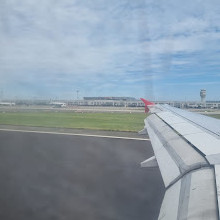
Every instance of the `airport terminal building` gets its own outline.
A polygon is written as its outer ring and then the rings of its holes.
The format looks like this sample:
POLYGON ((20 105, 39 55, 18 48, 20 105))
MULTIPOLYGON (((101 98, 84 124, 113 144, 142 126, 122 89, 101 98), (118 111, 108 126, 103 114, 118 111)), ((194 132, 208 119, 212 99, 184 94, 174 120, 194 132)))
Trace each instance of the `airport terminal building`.
POLYGON ((140 100, 138 100, 132 97, 84 97, 83 100, 76 100, 69 103, 69 105, 89 106, 97 106, 114 107, 144 107, 144 103, 140 100))
POLYGON ((143 102, 132 97, 85 97, 84 96, 83 101, 85 105, 96 106, 106 106, 123 107, 140 107, 144 106, 144 104, 143 102))
MULTIPOLYGON (((83 100, 76 100, 69 103, 71 105, 90 106, 94 106, 123 107, 144 107, 144 103, 140 100, 132 97, 84 97, 83 100)), ((196 109, 203 108, 220 109, 220 101, 206 101, 205 103, 193 101, 153 101, 157 104, 168 104, 171 106, 179 108, 194 108, 196 109)))

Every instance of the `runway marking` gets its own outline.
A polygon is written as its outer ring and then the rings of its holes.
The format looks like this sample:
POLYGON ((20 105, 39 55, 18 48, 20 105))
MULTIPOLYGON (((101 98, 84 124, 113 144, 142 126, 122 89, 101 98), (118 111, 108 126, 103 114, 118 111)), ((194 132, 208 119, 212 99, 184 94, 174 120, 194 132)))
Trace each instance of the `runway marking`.
POLYGON ((67 133, 59 132, 40 131, 32 130, 26 130, 10 129, 0 129, 0 131, 6 131, 17 132, 28 133, 32 133, 49 134, 63 135, 74 136, 81 136, 90 137, 107 138, 118 139, 135 140, 148 141, 151 139, 145 138, 137 138, 127 137, 111 136, 100 135, 86 134, 67 133))

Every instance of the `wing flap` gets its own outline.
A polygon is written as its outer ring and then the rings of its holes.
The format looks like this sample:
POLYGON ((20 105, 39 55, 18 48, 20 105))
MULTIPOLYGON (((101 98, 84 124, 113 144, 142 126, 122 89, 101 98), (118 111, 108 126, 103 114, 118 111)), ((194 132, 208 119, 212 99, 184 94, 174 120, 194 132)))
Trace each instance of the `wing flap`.
POLYGON ((148 124, 147 126, 148 134, 149 134, 153 148, 161 173, 164 183, 166 187, 175 179, 180 175, 180 171, 175 162, 164 147, 163 146, 163 145, 155 133, 148 124))
MULTIPOLYGON (((169 112, 165 111, 167 112, 162 112, 157 114, 161 119, 162 120, 171 127, 184 138, 196 148, 201 152, 201 154, 205 155, 208 161, 212 164, 213 158, 215 154, 216 155, 220 154, 220 141, 219 137, 214 134, 210 132, 207 132, 204 128, 181 116, 179 116, 172 112, 169 112)), ((220 163, 220 158, 217 162, 215 159, 215 163, 220 163)), ((198 115, 197 118, 198 120, 198 115)))
POLYGON ((152 145, 163 179, 165 186, 167 187, 183 175, 191 170, 202 167, 203 166, 207 166, 207 163, 204 157, 200 154, 188 143, 177 133, 169 126, 162 121, 156 114, 151 114, 145 121, 145 125, 151 140, 152 145))
POLYGON ((204 168, 206 169, 201 169, 191 172, 187 174, 173 185, 169 188, 166 191, 162 204, 159 217, 159 220, 193 219, 198 220, 217 220, 218 218, 217 206, 214 180, 215 178, 213 168, 204 168))

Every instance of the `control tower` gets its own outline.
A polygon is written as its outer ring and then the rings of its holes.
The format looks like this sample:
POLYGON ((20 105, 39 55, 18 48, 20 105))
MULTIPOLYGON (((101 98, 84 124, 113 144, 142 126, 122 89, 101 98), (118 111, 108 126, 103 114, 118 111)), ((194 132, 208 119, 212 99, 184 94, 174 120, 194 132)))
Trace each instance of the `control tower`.
POLYGON ((206 90, 205 89, 201 89, 200 94, 202 104, 203 103, 207 102, 206 101, 206 90))

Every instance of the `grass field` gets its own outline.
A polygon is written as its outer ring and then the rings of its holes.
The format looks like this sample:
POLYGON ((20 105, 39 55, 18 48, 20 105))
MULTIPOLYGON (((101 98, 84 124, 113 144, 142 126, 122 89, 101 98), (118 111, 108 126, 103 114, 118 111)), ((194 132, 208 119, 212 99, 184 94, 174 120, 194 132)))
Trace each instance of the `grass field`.
POLYGON ((144 123, 144 119, 146 118, 146 114, 136 113, 130 113, 132 114, 126 113, 79 113, 57 112, 9 112, 5 113, 0 113, 0 124, 5 125, 11 125, 34 126, 46 127, 67 128, 90 129, 102 130, 121 131, 132 131, 136 132, 143 129, 144 123))
POLYGON ((213 117, 219 119, 220 119, 220 114, 207 114, 207 116, 213 117))

